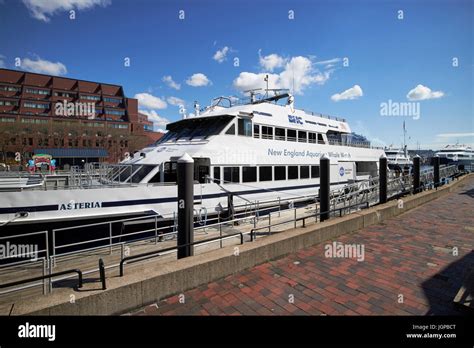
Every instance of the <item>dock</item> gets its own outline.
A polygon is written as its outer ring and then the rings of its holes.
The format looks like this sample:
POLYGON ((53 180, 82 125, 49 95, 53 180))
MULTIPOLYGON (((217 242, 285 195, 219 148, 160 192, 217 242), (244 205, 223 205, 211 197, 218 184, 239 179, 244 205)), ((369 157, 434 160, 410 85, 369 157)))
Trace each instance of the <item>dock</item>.
MULTIPOLYGON (((474 243, 472 209, 474 186, 474 174, 467 174, 437 188, 411 195, 395 200, 365 209, 357 209, 348 214, 334 214, 329 221, 317 221, 317 204, 274 212, 268 217, 245 216, 224 228, 208 226, 195 231, 194 256, 176 260, 175 239, 159 241, 152 239, 128 245, 130 256, 153 252, 155 257, 124 263, 123 246, 94 250, 89 256, 57 258, 55 262, 54 273, 74 267, 83 271, 83 286, 78 289, 75 275, 62 280, 56 279, 54 285, 44 282, 35 287, 22 290, 21 296, 14 292, 0 296, 0 310, 3 315, 39 314, 44 315, 75 314, 278 314, 402 314, 459 313, 450 305, 462 285, 455 281, 463 278, 458 273, 472 264, 472 250, 474 243), (364 246, 364 260, 325 257, 324 248, 333 242, 364 246), (106 290, 102 287, 98 265, 99 258, 106 266, 106 290), (406 306, 399 306, 400 294, 406 306), (451 252, 456 247, 456 256, 451 252)), ((35 274, 41 274, 45 270, 37 265, 35 274)), ((32 270, 24 269, 25 274, 32 277, 32 270)))

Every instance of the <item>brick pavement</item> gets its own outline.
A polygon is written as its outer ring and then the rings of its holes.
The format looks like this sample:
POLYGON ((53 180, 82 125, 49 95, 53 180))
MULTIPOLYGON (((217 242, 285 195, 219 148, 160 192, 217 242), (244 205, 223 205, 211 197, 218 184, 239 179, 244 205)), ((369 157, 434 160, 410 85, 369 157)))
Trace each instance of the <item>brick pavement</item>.
POLYGON ((474 267, 474 178, 470 178, 454 192, 385 222, 365 228, 353 234, 340 237, 336 240, 346 245, 353 244, 364 246, 364 261, 358 261, 354 257, 336 258, 325 257, 325 248, 331 241, 305 249, 285 257, 262 264, 247 270, 210 283, 163 300, 132 313, 136 315, 361 315, 406 315, 459 314, 464 313, 453 306, 452 302, 469 267, 474 267), (452 251, 457 248, 458 254, 452 251))

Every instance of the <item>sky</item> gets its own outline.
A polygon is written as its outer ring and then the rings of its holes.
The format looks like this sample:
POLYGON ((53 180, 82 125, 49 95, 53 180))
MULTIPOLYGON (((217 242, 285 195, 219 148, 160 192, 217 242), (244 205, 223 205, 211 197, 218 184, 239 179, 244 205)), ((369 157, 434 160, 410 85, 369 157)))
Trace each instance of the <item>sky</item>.
POLYGON ((140 110, 154 122, 156 129, 164 129, 167 123, 181 119, 180 108, 192 114, 194 101, 205 107, 215 96, 226 95, 243 96, 243 90, 265 86, 264 76, 269 74, 269 88, 288 88, 295 96, 295 107, 329 115, 346 118, 353 131, 365 135, 376 144, 402 146, 404 122, 408 149, 438 149, 450 143, 474 144, 473 71, 473 0, 396 1, 380 0, 303 0, 213 0, 0 0, 0 67, 122 85, 127 96, 137 98, 140 110))

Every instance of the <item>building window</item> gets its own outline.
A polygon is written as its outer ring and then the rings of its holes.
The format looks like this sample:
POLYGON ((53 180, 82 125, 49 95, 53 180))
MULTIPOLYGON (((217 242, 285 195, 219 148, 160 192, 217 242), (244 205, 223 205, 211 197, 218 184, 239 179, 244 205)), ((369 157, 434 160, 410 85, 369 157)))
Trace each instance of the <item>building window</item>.
POLYGON ((24 102, 23 106, 29 108, 45 109, 49 109, 49 104, 34 103, 28 102, 24 102))
POLYGON ((258 125, 254 125, 254 138, 260 138, 260 126, 258 125))
POLYGON ((263 166, 259 167, 259 180, 262 181, 271 181, 272 179, 272 167, 270 166, 263 166))
POLYGON ((70 98, 75 98, 77 97, 77 93, 65 92, 54 92, 54 96, 70 98))
POLYGON ((85 95, 81 94, 80 97, 82 99, 90 100, 94 101, 98 101, 100 100, 100 96, 92 95, 85 95))
POLYGON ((222 168, 218 167, 214 167, 213 171, 214 179, 218 180, 220 182, 221 175, 220 175, 221 170, 220 169, 222 168))
POLYGON ((298 131, 298 142, 307 142, 307 136, 305 131, 298 131))
POLYGON ((309 178, 309 166, 301 166, 300 169, 300 179, 304 179, 309 178))
POLYGON ((266 126, 262 126, 262 139, 273 139, 273 128, 271 127, 266 126))
POLYGON ((275 166, 274 169, 274 174, 275 180, 286 180, 286 167, 284 166, 275 166))
POLYGON ((275 140, 285 140, 285 129, 283 128, 275 128, 275 140))
POLYGON ((315 165, 311 166, 311 178, 318 178, 320 177, 319 170, 319 166, 313 166, 315 165))
POLYGON ((256 182, 257 180, 257 174, 256 167, 242 167, 242 174, 243 182, 256 182))
POLYGON ((238 135, 248 136, 252 136, 252 121, 248 119, 238 119, 238 135))
POLYGON ((2 100, 0 100, 0 106, 18 106, 18 101, 2 100))
POLYGON ((48 95, 50 94, 49 90, 34 89, 30 88, 26 88, 25 92, 28 93, 33 94, 44 95, 48 95))
POLYGON ((117 103, 121 103, 122 101, 122 99, 116 98, 105 97, 103 98, 105 102, 117 103))
POLYGON ((115 110, 105 109, 105 113, 107 114, 114 115, 123 116, 125 115, 125 111, 121 110, 115 110))
POLYGON ((109 124, 108 127, 111 128, 124 129, 128 129, 128 125, 124 124, 109 124))
POLYGON ((296 130, 288 129, 287 132, 287 141, 297 142, 296 141, 296 130))
POLYGON ((232 124, 231 128, 230 126, 229 128, 226 132, 225 134, 234 135, 235 135, 235 124, 232 124))
POLYGON ((0 87, 0 91, 19 92, 21 89, 20 87, 12 86, 3 85, 1 86, 0 87))
POLYGON ((0 122, 15 122, 15 118, 13 118, 1 117, 0 120, 0 122))
POLYGON ((225 183, 238 183, 240 182, 239 167, 224 167, 224 179, 225 183))
POLYGON ((288 166, 288 179, 298 179, 298 166, 288 166))

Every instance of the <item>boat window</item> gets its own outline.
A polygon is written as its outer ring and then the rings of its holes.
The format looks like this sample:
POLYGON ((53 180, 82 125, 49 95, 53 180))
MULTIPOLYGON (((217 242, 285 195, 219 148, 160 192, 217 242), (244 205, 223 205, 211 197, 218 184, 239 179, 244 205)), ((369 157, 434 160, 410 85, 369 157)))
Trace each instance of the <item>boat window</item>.
POLYGON ((307 136, 305 131, 298 131, 298 142, 307 142, 307 136))
POLYGON ((257 180, 257 174, 256 167, 242 167, 242 172, 243 182, 256 182, 257 180))
POLYGON ((309 178, 309 166, 301 166, 300 169, 300 178, 302 179, 309 178))
POLYGON ((311 165, 311 178, 318 178, 320 177, 319 170, 319 166, 317 166, 313 165, 312 167, 311 165))
POLYGON ((214 179, 219 180, 220 183, 221 174, 220 171, 220 167, 214 167, 213 171, 213 175, 214 179))
POLYGON ((164 182, 176 182, 177 180, 177 162, 165 162, 164 167, 164 182))
POLYGON ((233 124, 226 132, 225 134, 234 135, 235 135, 235 124, 233 124))
POLYGON ((131 179, 132 184, 133 183, 138 183, 145 178, 145 176, 149 174, 151 170, 155 168, 155 165, 132 165, 132 173, 134 173, 131 179), (139 169, 137 168, 142 167, 139 169))
POLYGON ((288 166, 288 179, 298 179, 298 166, 288 166))
POLYGON ((262 138, 265 139, 273 139, 273 127, 263 126, 262 127, 262 138))
POLYGON ((291 141, 295 142, 296 140, 296 130, 288 129, 287 130, 287 141, 291 141))
POLYGON ((252 136, 252 121, 248 119, 238 119, 238 135, 248 136, 252 136))
POLYGON ((260 126, 258 125, 254 125, 254 138, 260 138, 260 126))
POLYGON ((311 143, 316 143, 316 133, 309 132, 308 135, 308 142, 311 143))
POLYGON ((283 128, 275 128, 275 139, 278 140, 283 140, 284 142, 285 138, 285 129, 283 128))
POLYGON ((275 166, 274 168, 275 180, 286 180, 286 167, 284 166, 275 166))
POLYGON ((259 180, 262 181, 271 181, 272 179, 272 167, 270 166, 263 166, 259 167, 259 180))
POLYGON ((323 135, 319 133, 317 134, 318 138, 318 144, 325 144, 323 137, 323 135))
POLYGON ((224 167, 224 179, 225 183, 238 183, 240 182, 239 167, 224 167))
POLYGON ((176 141, 182 139, 190 139, 201 138, 205 139, 210 136, 219 134, 231 121, 234 117, 226 115, 226 116, 203 117, 199 118, 195 117, 181 120, 167 125, 168 132, 159 140, 155 144, 159 144, 171 141, 176 141))

